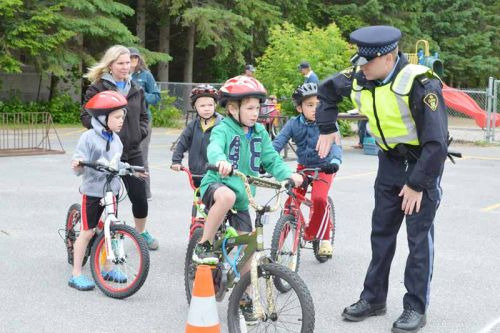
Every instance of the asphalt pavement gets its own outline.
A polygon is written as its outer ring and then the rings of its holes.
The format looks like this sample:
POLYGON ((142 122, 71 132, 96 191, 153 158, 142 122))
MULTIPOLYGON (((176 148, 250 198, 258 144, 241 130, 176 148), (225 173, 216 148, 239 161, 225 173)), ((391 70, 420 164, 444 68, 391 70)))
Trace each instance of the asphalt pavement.
MULTIPOLYGON (((171 155, 170 147, 180 131, 154 129, 150 153, 152 192, 148 229, 160 242, 160 250, 151 253, 151 267, 147 281, 138 293, 125 300, 107 298, 99 289, 88 292, 80 292, 66 285, 72 269, 66 260, 65 246, 57 231, 64 228, 65 212, 71 204, 82 200, 78 191, 80 180, 70 170, 71 155, 82 130, 73 128, 58 130, 67 154, 0 158, 0 302, 0 332, 184 332, 188 312, 183 283, 184 258, 187 244, 192 195, 185 175, 169 170, 171 155)), ((427 326, 421 331, 426 333, 461 332, 500 332, 500 240, 500 146, 487 147, 467 144, 454 146, 466 156, 455 164, 447 163, 442 183, 444 195, 435 223, 435 262, 427 326)), ((400 230, 397 250, 392 266, 386 315, 355 323, 342 321, 340 314, 344 307, 358 300, 371 253, 369 243, 374 181, 377 167, 377 158, 349 147, 355 142, 349 138, 344 141, 344 161, 330 191, 335 204, 337 230, 333 260, 319 265, 310 250, 304 250, 299 272, 312 294, 316 313, 316 333, 342 332, 365 333, 389 332, 393 322, 401 313, 404 292, 403 275, 408 250, 405 227, 400 230)), ((121 216, 127 221, 133 221, 128 199, 121 204, 121 216)), ((219 316, 225 333, 227 295, 226 300, 218 304, 219 316)), ((263 189, 256 197, 262 200, 268 199, 271 193, 263 189)), ((265 227, 267 247, 274 224, 265 227)), ((91 275, 88 264, 83 271, 91 275)))

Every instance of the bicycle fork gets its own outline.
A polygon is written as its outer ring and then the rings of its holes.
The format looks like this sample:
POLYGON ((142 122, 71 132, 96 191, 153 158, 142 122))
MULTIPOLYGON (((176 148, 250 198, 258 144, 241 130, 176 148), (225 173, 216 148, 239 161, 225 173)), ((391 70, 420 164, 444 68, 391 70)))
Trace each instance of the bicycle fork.
POLYGON ((263 254, 263 241, 262 228, 257 228, 257 239, 256 237, 257 245, 257 250, 254 255, 251 264, 250 274, 251 279, 251 283, 253 294, 253 300, 254 316, 266 322, 268 318, 276 316, 276 311, 274 301, 274 297, 273 282, 271 277, 266 277, 266 287, 267 307, 267 311, 265 312, 262 306, 260 299, 260 292, 258 276, 258 265, 262 262, 263 254))

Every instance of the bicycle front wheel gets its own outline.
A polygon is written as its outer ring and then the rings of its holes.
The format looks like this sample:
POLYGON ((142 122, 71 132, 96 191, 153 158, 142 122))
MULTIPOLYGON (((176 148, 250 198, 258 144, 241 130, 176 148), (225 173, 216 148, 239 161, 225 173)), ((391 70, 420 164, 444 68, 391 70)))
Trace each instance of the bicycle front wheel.
POLYGON ((188 304, 190 303, 192 292, 193 285, 195 277, 197 265, 192 259, 194 248, 201 238, 203 234, 203 228, 196 228, 193 233, 191 239, 189 240, 188 247, 186 253, 185 260, 184 275, 184 279, 186 296, 188 304))
MULTIPOLYGON (((297 222, 294 216, 290 215, 282 215, 275 226, 271 243, 271 258, 277 263, 288 268, 294 272, 298 272, 300 261, 300 235, 297 235, 297 222)), ((279 291, 284 293, 289 291, 291 287, 284 281, 280 279, 275 279, 274 282, 276 287, 279 291)))
POLYGON ((150 262, 149 251, 145 240, 135 229, 127 225, 117 224, 110 227, 110 240, 115 259, 111 261, 107 259, 107 249, 105 243, 104 232, 101 232, 97 238, 92 248, 91 257, 91 269, 94 280, 100 289, 109 297, 121 299, 129 297, 138 291, 144 283, 148 274, 150 262))
POLYGON ((261 304, 265 315, 264 319, 260 318, 254 326, 241 327, 240 325, 245 325, 243 319, 240 320, 240 300, 244 299, 244 294, 251 282, 250 273, 245 274, 236 285, 229 299, 228 310, 228 325, 230 333, 251 332, 287 332, 310 333, 314 332, 315 320, 315 313, 313 301, 309 291, 303 280, 294 272, 283 266, 274 263, 260 265, 258 271, 258 281, 257 286, 261 304), (290 287, 290 292, 283 294, 272 288, 273 284, 271 279, 277 279, 284 280, 290 287), (271 287, 272 292, 268 293, 269 287, 271 287), (270 307, 274 303, 274 310, 270 307))

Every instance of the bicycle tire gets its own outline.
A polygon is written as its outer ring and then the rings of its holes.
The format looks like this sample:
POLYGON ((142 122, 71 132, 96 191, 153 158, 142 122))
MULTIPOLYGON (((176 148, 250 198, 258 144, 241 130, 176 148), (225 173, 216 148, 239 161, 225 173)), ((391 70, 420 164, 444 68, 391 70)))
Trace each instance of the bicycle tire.
MULTIPOLYGON (((81 229, 81 204, 75 203, 70 206, 67 213, 65 227, 65 243, 67 251, 67 260, 70 265, 74 265, 74 245, 81 229)), ((82 262, 82 267, 86 265, 90 252, 86 249, 82 262)))
POLYGON ((146 280, 149 270, 150 262, 149 251, 145 239, 133 228, 127 225, 119 224, 111 225, 110 232, 112 240, 117 240, 122 242, 122 250, 127 249, 127 253, 121 256, 126 262, 116 263, 114 268, 119 267, 120 272, 126 276, 126 283, 119 283, 112 281, 108 281, 103 277, 100 262, 105 254, 106 249, 105 244, 104 232, 101 232, 98 236, 92 247, 91 258, 91 269, 94 280, 97 285, 105 295, 114 298, 121 299, 129 297, 136 293, 142 286, 146 280), (138 261, 138 268, 132 268, 128 263, 138 261), (138 259, 131 256, 136 250, 138 259), (126 243, 124 237, 128 237, 126 243), (129 247, 133 251, 128 251, 129 247), (115 238, 120 237, 120 239, 115 238))
MULTIPOLYGON (((330 208, 330 221, 332 225, 332 227, 330 233, 330 241, 333 249, 334 244, 336 227, 335 214, 334 204, 332 198, 328 196, 328 201, 330 208)), ((313 240, 313 249, 314 255, 318 262, 323 263, 329 260, 331 258, 327 257, 318 255, 319 247, 319 240, 315 240, 314 242, 313 240)))
MULTIPOLYGON (((292 253, 291 246, 294 244, 288 244, 291 242, 286 242, 288 246, 284 252, 285 242, 282 242, 280 249, 280 240, 286 236, 286 240, 290 240, 293 242, 297 228, 297 221, 293 215, 282 215, 277 222, 274 229, 271 244, 271 257, 274 262, 290 269, 295 272, 298 272, 300 261, 300 237, 299 239, 299 243, 295 254, 292 253), (283 252, 289 253, 288 258, 284 258, 285 254, 283 252), (284 235, 285 231, 288 235, 284 235), (295 255, 294 259, 291 257, 295 255)), ((284 293, 289 291, 291 287, 283 281, 279 279, 275 279, 274 282, 275 286, 280 292, 284 293)))
POLYGON ((191 237, 188 243, 185 259, 184 270, 184 280, 185 288, 187 303, 190 304, 192 289, 196 271, 196 266, 192 259, 193 252, 196 245, 202 237, 203 233, 203 228, 196 228, 193 232, 191 237))
MULTIPOLYGON (((315 313, 313 300, 305 283, 298 274, 283 266, 273 263, 260 265, 258 269, 258 276, 265 279, 269 278, 286 280, 291 287, 291 291, 294 291, 299 302, 300 308, 300 313, 300 317, 295 318, 297 323, 301 326, 296 332, 305 333, 313 333, 315 324, 315 313)), ((248 271, 241 279, 234 288, 229 299, 228 308, 228 327, 230 333, 241 333, 239 303, 244 293, 250 284, 250 274, 248 271)), ((256 326, 249 327, 247 332, 266 332, 270 331, 275 332, 277 327, 284 327, 278 326, 281 313, 277 313, 275 318, 264 321, 259 321, 256 326), (268 328, 274 326, 274 330, 268 328)), ((276 299, 274 300, 277 310, 288 311, 294 310, 299 307, 289 307, 289 300, 296 301, 290 297, 292 294, 288 293, 285 295, 275 291, 274 295, 276 299), (286 302, 282 307, 278 301, 278 298, 286 302)), ((282 314, 289 328, 295 319, 290 314, 282 314)), ((261 292, 261 303, 266 303, 265 294, 261 292)), ((264 311, 266 314, 266 304, 263 304, 264 311)), ((266 288, 265 283, 262 289, 265 293, 266 288)))

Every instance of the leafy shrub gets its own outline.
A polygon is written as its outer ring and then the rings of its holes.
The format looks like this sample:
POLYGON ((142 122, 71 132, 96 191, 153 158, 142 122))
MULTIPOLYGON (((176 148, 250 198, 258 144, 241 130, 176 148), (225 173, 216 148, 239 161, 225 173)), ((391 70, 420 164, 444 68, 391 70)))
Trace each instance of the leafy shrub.
POLYGON ((150 105, 150 111, 152 112, 153 124, 154 127, 175 127, 177 128, 181 126, 181 122, 180 122, 182 114, 180 110, 173 106, 174 101, 175 103, 176 97, 174 96, 169 96, 167 91, 161 91, 161 98, 160 102, 158 106, 150 105))
POLYGON ((70 95, 65 94, 54 97, 50 102, 23 102, 17 96, 7 101, 0 102, 0 113, 18 113, 41 112, 49 112, 52 116, 54 123, 65 124, 76 124, 80 122, 80 103, 74 102, 70 95))
MULTIPOLYGON (((283 114, 291 116, 297 114, 291 100, 291 96, 295 88, 305 80, 296 67, 303 59, 309 62, 314 71, 321 80, 349 66, 349 58, 354 52, 351 46, 342 38, 341 33, 337 26, 333 23, 323 28, 318 28, 311 25, 307 26, 306 30, 301 30, 289 23, 275 26, 270 32, 269 45, 262 56, 256 60, 258 65, 256 75, 268 89, 268 93, 276 95, 281 99, 283 114)), ((347 97, 339 106, 340 111, 344 112, 354 107, 347 97)), ((349 124, 340 125, 342 134, 346 136, 351 133, 349 124)))

